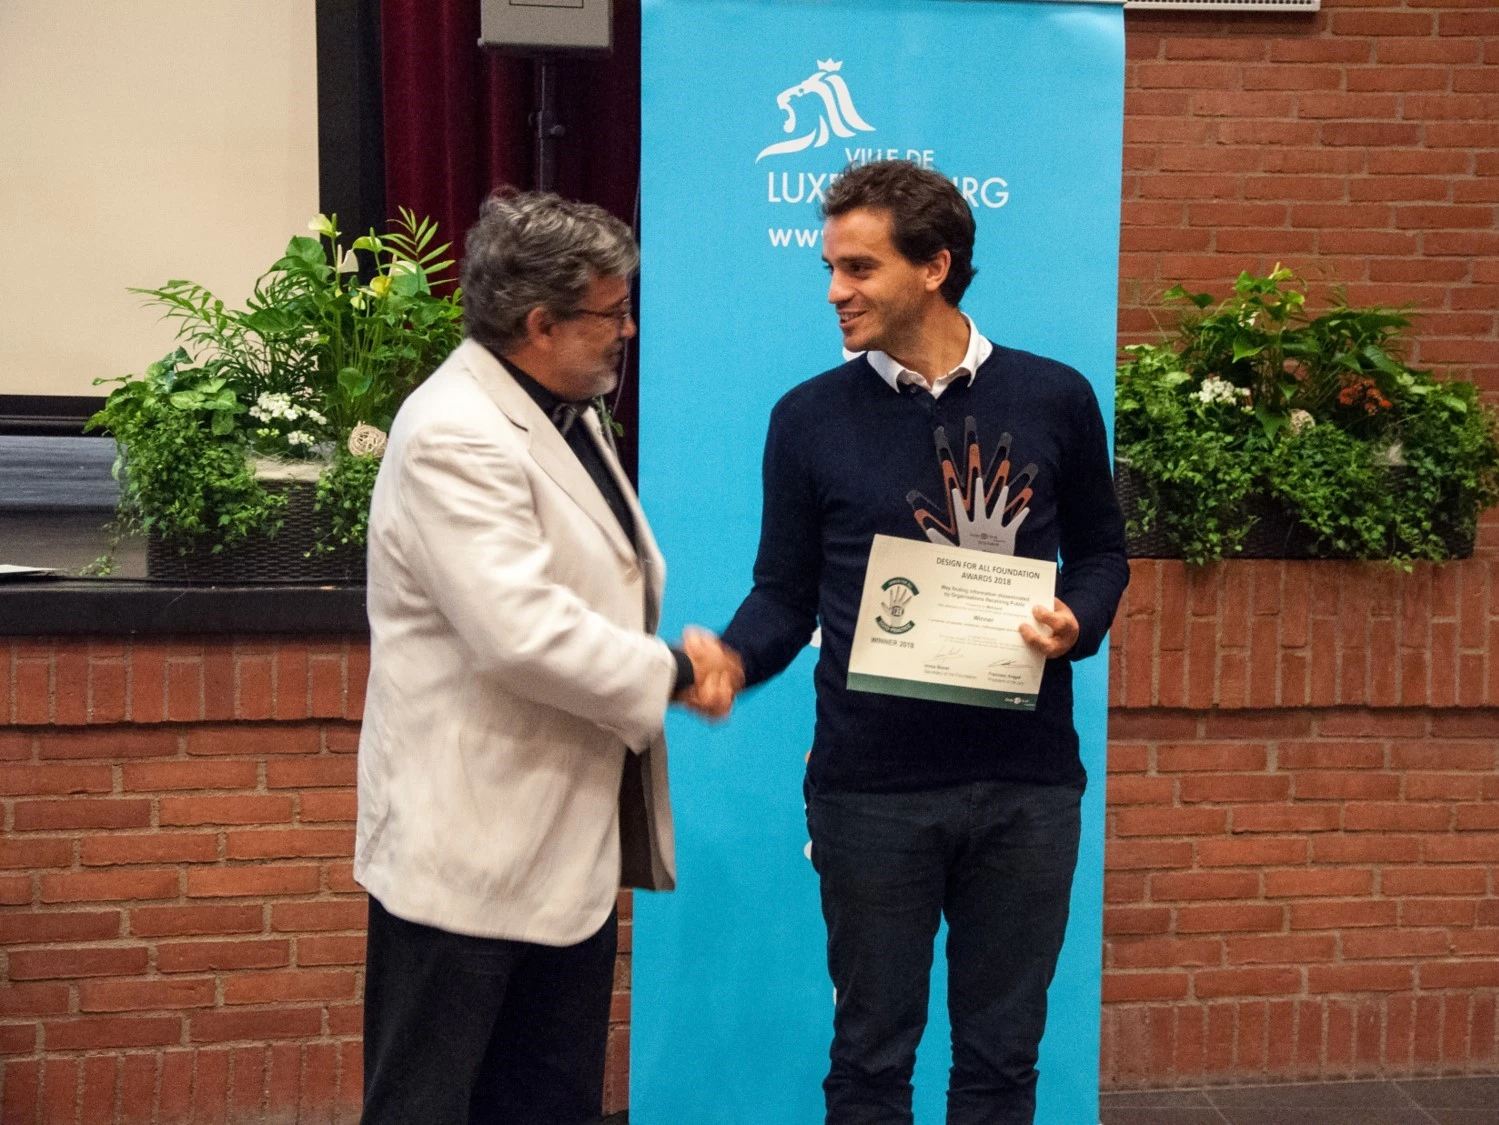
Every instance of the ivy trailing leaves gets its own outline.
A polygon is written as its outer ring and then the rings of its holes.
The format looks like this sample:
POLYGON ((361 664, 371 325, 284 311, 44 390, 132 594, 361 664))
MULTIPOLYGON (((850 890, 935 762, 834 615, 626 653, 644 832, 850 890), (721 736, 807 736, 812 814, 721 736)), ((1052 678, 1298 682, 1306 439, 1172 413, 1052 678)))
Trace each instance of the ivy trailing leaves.
POLYGON ((1479 513, 1499 501, 1499 448, 1495 412, 1469 383, 1445 380, 1405 363, 1411 320, 1400 310, 1352 307, 1338 294, 1329 309, 1314 317, 1307 311, 1305 289, 1291 271, 1278 267, 1264 278, 1243 272, 1226 300, 1174 286, 1164 299, 1185 309, 1175 336, 1158 344, 1127 347, 1116 378, 1119 458, 1145 481, 1135 531, 1159 528, 1190 562, 1201 563, 1238 554, 1253 522, 1245 503, 1254 493, 1271 495, 1330 552, 1354 558, 1388 558, 1400 562, 1448 557, 1451 541, 1472 538, 1479 513))

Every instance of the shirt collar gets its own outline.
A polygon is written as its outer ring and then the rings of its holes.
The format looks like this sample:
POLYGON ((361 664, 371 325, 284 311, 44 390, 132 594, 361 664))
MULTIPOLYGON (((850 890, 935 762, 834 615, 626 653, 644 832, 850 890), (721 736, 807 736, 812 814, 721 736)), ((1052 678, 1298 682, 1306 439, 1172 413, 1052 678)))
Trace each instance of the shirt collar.
POLYGON ((565 400, 539 382, 512 360, 504 359, 503 363, 518 383, 565 437, 579 413, 586 404, 565 400))
MULTIPOLYGON (((993 344, 980 333, 971 318, 963 314, 969 329, 968 345, 964 356, 956 368, 937 379, 931 388, 934 392, 939 391, 965 374, 971 386, 979 369, 993 351, 993 344)), ((905 367, 886 353, 878 350, 863 353, 872 367, 892 389, 898 391, 903 384, 929 385, 923 376, 905 367)), ((851 360, 862 354, 844 349, 845 360, 851 360)))

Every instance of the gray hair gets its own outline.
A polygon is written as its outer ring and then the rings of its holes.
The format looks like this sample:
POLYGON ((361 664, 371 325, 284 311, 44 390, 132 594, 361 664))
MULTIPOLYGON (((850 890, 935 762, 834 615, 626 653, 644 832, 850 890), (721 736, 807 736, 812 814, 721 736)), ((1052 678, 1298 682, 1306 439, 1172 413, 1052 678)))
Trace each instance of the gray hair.
POLYGON ((525 340, 527 317, 538 305, 561 319, 576 313, 594 277, 630 277, 639 266, 639 250, 626 225, 598 206, 565 199, 555 194, 502 189, 484 201, 478 222, 468 231, 461 277, 467 335, 501 355, 525 340))

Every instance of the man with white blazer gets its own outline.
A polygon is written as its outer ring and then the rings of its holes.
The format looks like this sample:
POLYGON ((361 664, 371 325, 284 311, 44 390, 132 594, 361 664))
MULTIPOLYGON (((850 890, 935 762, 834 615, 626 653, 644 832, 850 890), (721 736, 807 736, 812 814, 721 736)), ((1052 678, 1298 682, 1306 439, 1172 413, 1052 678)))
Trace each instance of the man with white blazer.
POLYGON ((467 339, 403 405, 392 427, 370 509, 368 574, 371 668, 359 753, 355 876, 371 894, 365 1001, 365 1123, 577 1125, 599 1119, 621 885, 672 889, 675 864, 662 723, 671 698, 718 718, 727 713, 739 676, 732 659, 709 635, 691 633, 677 650, 655 637, 665 568, 640 507, 587 402, 614 387, 624 341, 635 333, 628 288, 639 254, 627 228, 601 209, 550 195, 507 193, 489 198, 468 237, 463 277, 467 339))

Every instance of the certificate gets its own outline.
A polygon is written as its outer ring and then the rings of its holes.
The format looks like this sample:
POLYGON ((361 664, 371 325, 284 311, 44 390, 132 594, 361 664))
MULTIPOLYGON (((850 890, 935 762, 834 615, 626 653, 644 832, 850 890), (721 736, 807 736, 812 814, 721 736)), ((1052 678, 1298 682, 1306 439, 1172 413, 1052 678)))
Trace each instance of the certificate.
POLYGON ((1031 613, 1033 605, 1053 609, 1056 563, 878 535, 872 545, 851 652, 847 687, 855 690, 1005 709, 1034 710, 1046 659, 1024 643, 1018 628, 1025 621, 1044 632, 1031 613))

